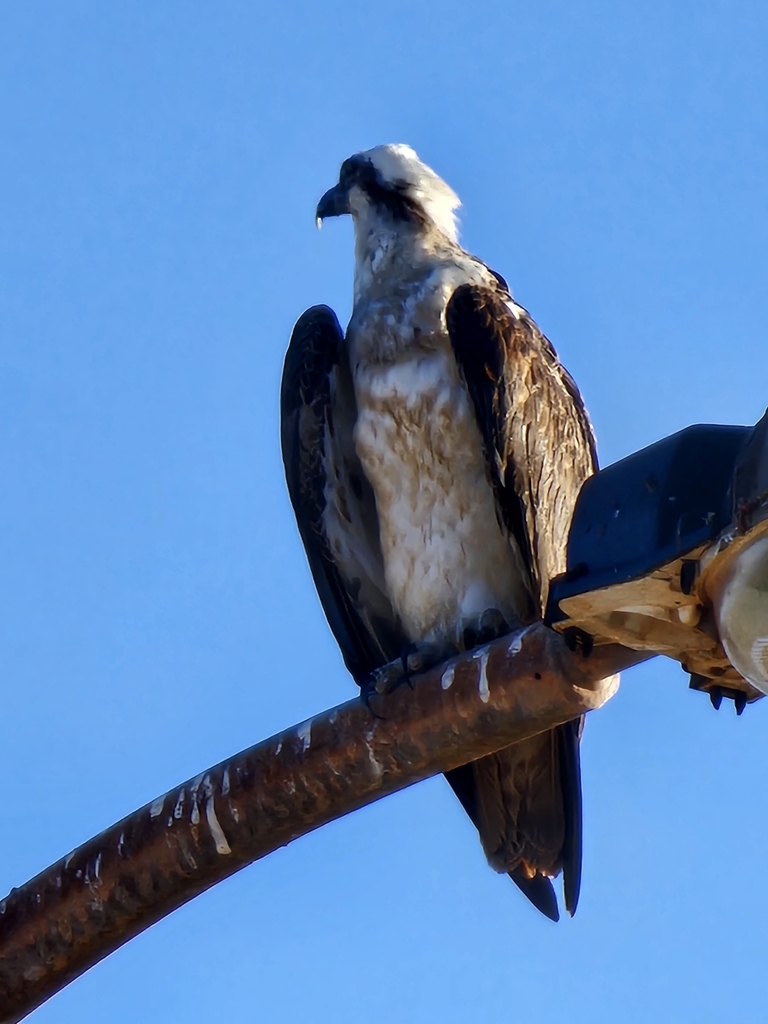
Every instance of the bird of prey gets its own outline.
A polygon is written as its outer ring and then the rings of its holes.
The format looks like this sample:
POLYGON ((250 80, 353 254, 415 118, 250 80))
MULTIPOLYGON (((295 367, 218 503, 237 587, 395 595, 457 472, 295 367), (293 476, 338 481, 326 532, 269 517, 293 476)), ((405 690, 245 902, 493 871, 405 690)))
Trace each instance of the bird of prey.
MULTIPOLYGON (((339 180, 318 202, 317 220, 350 214, 355 232, 354 308, 345 334, 330 307, 315 306, 303 314, 294 328, 285 362, 281 399, 282 448, 289 492, 320 600, 349 670, 361 688, 369 687, 377 669, 414 651, 425 651, 434 663, 541 618, 550 579, 565 569, 566 539, 576 495, 597 466, 593 433, 578 390, 529 314, 513 299, 504 279, 459 245, 455 212, 460 202, 453 190, 406 145, 388 144, 352 156, 342 163, 339 180)), ((509 875, 537 908, 555 921, 560 915, 550 878, 563 871, 565 908, 573 915, 579 895, 581 864, 580 722, 573 722, 446 773, 446 777, 478 831, 490 866, 509 875)))

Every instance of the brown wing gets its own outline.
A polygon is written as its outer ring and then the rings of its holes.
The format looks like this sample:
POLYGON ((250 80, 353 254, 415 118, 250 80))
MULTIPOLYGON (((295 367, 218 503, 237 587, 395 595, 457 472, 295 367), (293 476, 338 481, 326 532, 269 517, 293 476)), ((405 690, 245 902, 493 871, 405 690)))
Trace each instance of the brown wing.
POLYGON ((385 595, 374 498, 352 446, 352 427, 355 418, 354 399, 344 348, 344 335, 332 310, 325 306, 315 306, 305 312, 294 327, 284 366, 281 394, 281 442, 288 489, 320 601, 349 671, 358 683, 364 683, 374 669, 398 657, 402 644, 390 602, 385 595))
MULTIPOLYGON (((525 555, 542 613, 551 579, 565 568, 566 542, 575 500, 583 482, 596 468, 595 438, 575 383, 559 363, 554 349, 523 308, 515 305, 501 283, 496 289, 467 285, 457 288, 448 305, 446 319, 454 353, 474 404, 501 518, 525 555)), ((489 863, 512 877, 543 912, 557 919, 556 901, 546 878, 563 870, 566 909, 572 914, 578 901, 581 871, 581 796, 579 754, 581 723, 575 721, 458 770, 449 780, 478 828, 489 863)))
POLYGON ((504 291, 468 285, 456 289, 447 309, 447 325, 456 357, 474 403, 489 462, 490 471, 502 515, 529 562, 543 612, 550 579, 565 570, 566 543, 575 500, 585 479, 594 473, 597 463, 594 435, 580 395, 574 381, 559 362, 553 347, 524 309, 516 305, 504 291))

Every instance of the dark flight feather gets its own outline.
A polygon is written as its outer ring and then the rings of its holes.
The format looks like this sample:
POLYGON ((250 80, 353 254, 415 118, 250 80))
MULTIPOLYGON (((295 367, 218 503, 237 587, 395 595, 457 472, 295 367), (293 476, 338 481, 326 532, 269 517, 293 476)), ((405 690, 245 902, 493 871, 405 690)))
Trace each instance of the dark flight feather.
MULTIPOLYGON (((503 521, 520 548, 531 571, 532 592, 538 597, 537 617, 544 612, 550 578, 564 570, 565 549, 573 506, 582 483, 597 468, 594 436, 576 385, 557 360, 556 352, 525 311, 514 303, 501 281, 497 289, 468 285, 458 287, 447 307, 446 322, 457 362, 473 401, 486 452, 490 476, 503 521)), ((470 803, 490 862, 500 869, 518 858, 523 863, 508 873, 545 914, 542 900, 551 908, 547 875, 563 870, 566 909, 573 915, 578 901, 581 873, 581 795, 579 749, 581 722, 568 724, 472 764, 471 779, 465 768, 458 790, 450 773, 448 777, 466 808, 470 803), (471 798, 466 797, 471 785, 476 790, 471 798)))
MULTIPOLYGON (((397 658, 403 644, 392 621, 386 620, 387 600, 351 572, 342 575, 339 552, 333 550, 328 524, 331 513, 344 515, 350 535, 358 531, 374 548, 377 543, 365 526, 359 507, 374 500, 353 452, 339 453, 344 432, 334 420, 344 416, 354 422, 354 408, 348 408, 354 401, 344 358, 344 336, 333 310, 323 305, 310 308, 300 317, 293 331, 284 366, 281 391, 281 444, 289 494, 321 604, 350 673, 359 684, 367 680, 374 669, 397 658), (334 498, 344 498, 342 509, 329 508, 329 485, 332 473, 335 477, 334 498), (375 614, 379 605, 385 614, 375 614)), ((390 620, 395 618, 389 605, 390 620)))

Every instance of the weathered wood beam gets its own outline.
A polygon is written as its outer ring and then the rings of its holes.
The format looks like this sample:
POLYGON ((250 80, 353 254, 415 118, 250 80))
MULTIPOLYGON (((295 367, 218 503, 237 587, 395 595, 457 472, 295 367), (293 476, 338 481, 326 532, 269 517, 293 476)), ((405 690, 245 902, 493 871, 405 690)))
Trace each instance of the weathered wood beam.
POLYGON ((374 698, 378 719, 356 698, 262 742, 208 770, 123 819, 11 893, 0 905, 0 1021, 13 1024, 126 941, 192 898, 247 865, 328 822, 395 791, 574 718, 603 704, 615 691, 618 682, 605 678, 648 656, 619 647, 598 648, 587 658, 571 653, 557 634, 538 624, 445 664, 385 697, 374 698))

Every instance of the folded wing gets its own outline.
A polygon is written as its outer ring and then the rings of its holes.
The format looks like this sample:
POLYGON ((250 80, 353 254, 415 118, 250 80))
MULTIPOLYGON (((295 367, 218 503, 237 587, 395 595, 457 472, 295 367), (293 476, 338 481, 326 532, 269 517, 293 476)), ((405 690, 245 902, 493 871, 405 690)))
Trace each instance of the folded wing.
POLYGON ((284 366, 281 393, 281 444, 289 494, 320 601, 348 669, 359 685, 367 680, 373 670, 397 658, 404 642, 398 634, 394 612, 385 592, 375 501, 354 450, 352 436, 356 413, 343 333, 334 312, 326 306, 314 306, 305 312, 294 327, 284 366))
MULTIPOLYGON (((566 542, 574 504, 581 485, 597 466, 593 432, 576 386, 558 360, 553 348, 523 308, 516 305, 501 283, 496 288, 465 285, 458 288, 448 304, 446 318, 454 354, 473 401, 500 516, 525 555, 542 612, 551 578, 565 569, 566 542)), ((556 919, 556 901, 547 878, 563 870, 566 909, 572 914, 578 901, 581 871, 581 797, 579 751, 581 721, 567 724, 448 774, 448 778, 478 829, 490 863, 499 870, 506 870, 542 912, 556 919)))

